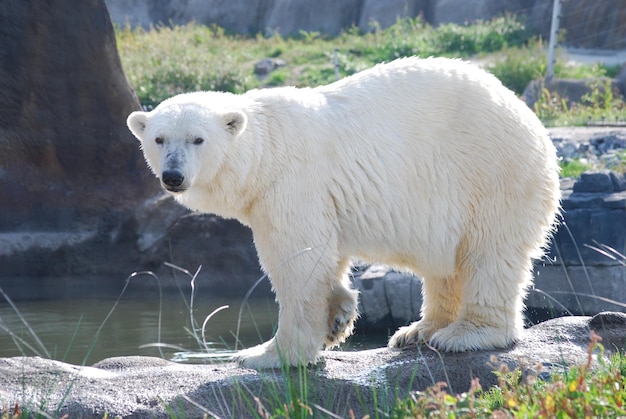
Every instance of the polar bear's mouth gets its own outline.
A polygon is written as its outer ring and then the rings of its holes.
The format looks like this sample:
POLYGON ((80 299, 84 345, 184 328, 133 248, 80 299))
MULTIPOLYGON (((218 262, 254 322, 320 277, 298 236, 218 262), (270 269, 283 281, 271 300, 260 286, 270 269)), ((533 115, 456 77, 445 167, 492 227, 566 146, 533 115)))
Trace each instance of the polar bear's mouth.
POLYGON ((186 188, 180 187, 173 187, 165 186, 165 188, 168 192, 173 193, 181 193, 186 191, 186 188))

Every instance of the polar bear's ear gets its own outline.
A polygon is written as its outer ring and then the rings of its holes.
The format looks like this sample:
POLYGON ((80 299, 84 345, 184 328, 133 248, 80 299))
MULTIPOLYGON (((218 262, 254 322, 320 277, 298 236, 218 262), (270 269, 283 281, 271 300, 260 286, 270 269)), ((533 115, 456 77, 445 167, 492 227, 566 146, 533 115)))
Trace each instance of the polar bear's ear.
POLYGON ((247 125, 247 118, 246 114, 240 111, 233 111, 227 113, 223 115, 223 117, 227 131, 236 136, 242 133, 245 129, 247 125))
POLYGON ((131 132, 139 139, 145 130, 146 126, 147 118, 147 113, 140 111, 135 111, 130 114, 127 119, 127 125, 131 132))

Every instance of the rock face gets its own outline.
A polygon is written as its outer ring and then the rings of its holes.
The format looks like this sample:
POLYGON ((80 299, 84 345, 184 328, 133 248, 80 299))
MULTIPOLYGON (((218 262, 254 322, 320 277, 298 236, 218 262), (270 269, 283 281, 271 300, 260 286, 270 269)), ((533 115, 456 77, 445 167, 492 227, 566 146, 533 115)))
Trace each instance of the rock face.
MULTIPOLYGON (((553 0, 476 0, 469 2, 465 0, 393 0, 382 2, 375 0, 346 0, 338 1, 326 0, 313 3, 306 0, 254 0, 193 2, 181 0, 168 0, 156 2, 148 0, 106 0, 113 19, 118 24, 148 27, 160 23, 184 24, 193 21, 204 24, 216 24, 237 33, 264 33, 296 34, 301 30, 335 34, 354 25, 365 31, 373 29, 373 21, 385 28, 395 23, 398 18, 422 16, 427 23, 437 25, 451 22, 461 24, 481 19, 486 20, 508 13, 519 13, 526 16, 529 28, 546 39, 549 33, 553 0)), ((626 0, 604 0, 593 2, 585 0, 571 0, 562 3, 561 28, 565 30, 565 43, 569 46, 588 48, 617 49, 626 47, 626 0)))
POLYGON ((87 418, 116 417, 201 417, 205 413, 221 417, 250 417, 258 411, 257 396, 261 405, 273 412, 285 401, 285 394, 295 395, 308 394, 303 402, 319 415, 326 416, 320 406, 341 417, 347 417, 351 408, 357 417, 389 410, 397 397, 405 397, 413 390, 423 390, 441 381, 447 383, 447 392, 460 393, 469 389, 471 379, 477 377, 485 390, 497 383, 493 370, 504 364, 510 369, 519 367, 531 375, 535 366, 540 365, 542 370, 533 372, 545 379, 570 367, 586 364, 590 330, 596 331, 603 339, 602 343, 606 349, 605 357, 625 345, 626 319, 622 313, 605 313, 594 317, 568 317, 551 320, 526 330, 520 342, 506 350, 438 354, 425 347, 399 351, 384 348, 358 352, 324 352, 320 363, 305 370, 271 371, 260 372, 239 368, 232 364, 220 365, 180 365, 159 358, 131 357, 105 359, 90 367, 80 367, 41 358, 14 358, 0 359, 0 374, 3 378, 0 390, 0 415, 3 408, 18 406, 29 411, 43 411, 55 417, 63 416, 87 418))
POLYGON ((0 20, 4 23, 0 35, 0 150, 0 276, 61 275, 83 270, 92 273, 99 267, 82 265, 81 257, 88 247, 65 259, 65 267, 50 261, 64 256, 61 249, 66 243, 89 243, 94 252, 100 251, 100 265, 104 264, 105 248, 100 232, 114 233, 121 214, 128 211, 157 191, 135 142, 124 126, 125 115, 140 106, 125 78, 117 53, 113 29, 103 1, 90 1, 63 8, 50 4, 33 4, 26 2, 3 2, 0 6, 0 20), (31 256, 21 254, 12 259, 23 245, 33 250, 31 256), (51 252, 37 252, 43 248, 51 252))
POLYGON ((550 257, 554 262, 547 262, 536 269, 535 289, 540 291, 531 292, 526 305, 536 307, 549 307, 557 313, 564 309, 577 314, 594 313, 607 309, 624 311, 626 292, 622 286, 626 272, 626 259, 622 256, 626 247, 626 181, 623 175, 613 172, 604 171, 584 173, 570 188, 564 188, 562 204, 565 222, 558 230, 553 240, 550 257))
POLYGON ((172 285, 173 275, 162 263, 168 261, 193 271, 203 263, 214 267, 201 271, 202 278, 217 289, 235 290, 241 296, 260 274, 249 230, 234 222, 217 222, 215 217, 185 217, 188 212, 170 200, 163 204, 158 183, 145 164, 137 142, 126 127, 126 116, 140 106, 124 75, 117 52, 113 28, 104 1, 85 1, 66 7, 17 1, 0 3, 0 21, 4 23, 0 35, 0 276, 0 286, 14 299, 59 298, 106 292, 117 295, 125 278, 136 270, 154 269, 162 274, 165 286, 172 285), (184 245, 192 246, 205 255, 185 251, 184 245), (236 287, 240 281, 246 281, 243 292, 236 287), (204 227, 197 235, 198 223, 204 227))
POLYGON ((76 215, 100 215, 112 211, 130 209, 156 191, 136 144, 123 124, 128 113, 140 106, 125 78, 117 53, 113 28, 103 1, 91 1, 67 8, 23 2, 3 2, 0 8, 3 29, 0 33, 1 54, 0 67, 0 146, 2 150, 0 154, 0 229, 15 229, 24 226, 42 228, 70 227, 78 222, 76 215))
MULTIPOLYGON (((560 22, 560 28, 565 29, 565 45, 581 48, 616 49, 626 48, 626 0, 602 0, 591 2, 584 0, 569 0, 562 3, 560 22)), ((548 39, 553 4, 553 0, 535 0, 529 11, 529 26, 545 38, 548 39)))

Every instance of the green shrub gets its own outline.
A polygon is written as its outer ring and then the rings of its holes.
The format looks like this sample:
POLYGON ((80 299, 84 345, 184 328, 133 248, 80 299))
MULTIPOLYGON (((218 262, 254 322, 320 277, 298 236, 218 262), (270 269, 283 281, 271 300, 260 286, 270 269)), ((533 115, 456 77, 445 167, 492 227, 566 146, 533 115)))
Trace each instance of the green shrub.
POLYGON ((494 56, 493 61, 487 65, 487 69, 500 79, 503 84, 519 95, 521 95, 528 84, 535 79, 542 78, 545 74, 547 60, 541 41, 534 41, 525 46, 517 47, 507 47, 494 56))
POLYGON ((566 161, 560 163, 561 171, 560 176, 567 178, 572 178, 576 179, 584 172, 593 169, 593 166, 589 164, 578 159, 566 161))
POLYGON ((486 22, 477 22, 471 25, 464 25, 448 24, 440 26, 434 33, 434 41, 440 51, 444 53, 455 53, 462 56, 469 56, 480 52, 488 53, 500 50, 507 47, 518 46, 524 45, 529 39, 529 33, 520 19, 512 16, 505 16, 486 22))

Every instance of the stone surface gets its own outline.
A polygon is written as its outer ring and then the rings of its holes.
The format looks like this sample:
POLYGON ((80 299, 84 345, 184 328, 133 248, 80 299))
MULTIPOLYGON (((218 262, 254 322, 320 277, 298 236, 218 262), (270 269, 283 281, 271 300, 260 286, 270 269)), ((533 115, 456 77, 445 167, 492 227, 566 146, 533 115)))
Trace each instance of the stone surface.
POLYGON ((303 401, 319 415, 325 415, 320 406, 341 417, 347 417, 351 408, 357 417, 374 413, 375 406, 383 411, 388 410, 396 397, 405 397, 413 390, 423 390, 439 382, 446 382, 448 391, 454 393, 468 391, 472 377, 477 377, 485 390, 497 382, 493 370, 505 364, 511 369, 519 367, 526 373, 538 374, 540 378, 548 378, 550 373, 560 373, 574 366, 586 364, 590 330, 594 330, 602 337, 607 356, 617 349, 625 348, 626 322, 623 313, 605 313, 594 317, 565 317, 545 322, 526 330, 520 342, 506 350, 439 354, 424 346, 401 351, 383 348, 357 352, 324 351, 321 363, 304 370, 273 370, 260 372, 239 368, 233 364, 211 365, 181 365, 157 358, 131 357, 105 359, 92 366, 81 367, 39 358, 0 358, 0 374, 3 378, 0 390, 0 410, 18 405, 31 411, 41 410, 55 417, 63 416, 87 418, 116 417, 200 417, 205 413, 223 417, 247 417, 257 412, 256 396, 265 408, 273 412, 284 401, 286 393, 299 394, 305 383, 307 398, 303 401))
POLYGON ((600 171, 586 172, 581 174, 578 180, 573 187, 573 193, 607 193, 609 194, 615 191, 615 185, 614 187, 613 177, 617 178, 617 176, 606 170, 604 171, 600 171))
MULTIPOLYGON (((203 266, 198 276, 198 283, 210 293, 223 296, 243 297, 252 284, 263 275, 259 265, 256 250, 253 243, 251 230, 235 220, 226 220, 214 215, 193 213, 184 208, 169 196, 163 196, 138 209, 134 213, 136 223, 143 229, 143 233, 137 234, 136 245, 137 266, 155 272, 162 279, 161 284, 165 290, 176 290, 180 284, 180 275, 173 275, 171 270, 162 263, 168 262, 194 273, 201 264, 203 266)), ((253 296, 268 295, 270 291, 269 281, 263 281, 253 296)))
POLYGON ((60 7, 49 4, 33 4, 26 2, 3 2, 0 6, 0 18, 4 24, 0 36, 0 149, 0 227, 3 231, 38 228, 42 230, 73 230, 87 225, 95 227, 101 217, 114 218, 115 212, 132 208, 157 191, 133 138, 125 127, 125 119, 129 112, 139 108, 139 104, 124 75, 117 53, 114 32, 103 0, 84 2, 74 6, 60 7))
MULTIPOLYGON (((560 27, 565 29, 564 44, 585 48, 617 49, 626 47, 626 0, 602 0, 590 2, 586 0, 569 0, 562 3, 560 27)), ((545 22, 547 16, 551 20, 552 9, 550 6, 549 13, 541 19, 545 22)), ((542 2, 550 4, 554 2, 537 0, 535 4, 540 7, 542 2)), ((549 33, 544 29, 541 34, 549 33)))
MULTIPOLYGON (((1 2, 0 7, 0 90, 0 243, 0 282, 21 283, 24 277, 55 277, 89 275, 96 276, 115 271, 115 261, 121 265, 128 261, 128 254, 116 252, 126 238, 121 228, 128 212, 159 190, 144 162, 136 142, 125 126, 125 119, 129 112, 139 108, 139 104, 124 75, 117 53, 113 29, 104 1, 86 1, 64 6, 23 2, 1 2)), ((23 284, 37 290, 36 284, 23 284)))
POLYGON ((471 2, 455 0, 438 0, 431 3, 432 16, 429 21, 436 25, 446 23, 452 23, 463 24, 473 22, 477 20, 487 20, 508 13, 515 13, 528 10, 529 2, 522 0, 475 0, 471 2))
POLYGON ((287 64, 284 60, 275 58, 265 58, 255 64, 254 71, 257 76, 265 76, 278 68, 283 67, 287 64))
POLYGON ((369 31, 376 27, 385 28, 390 26, 397 22, 398 19, 417 16, 421 14, 426 17, 424 12, 428 9, 429 0, 388 0, 384 2, 377 0, 364 0, 358 22, 358 27, 364 31, 369 31))

